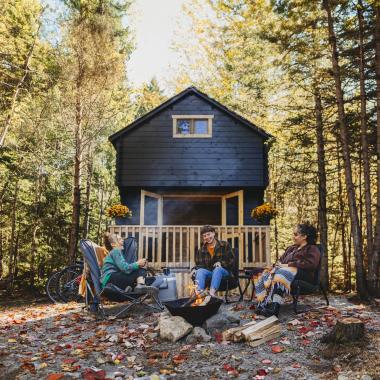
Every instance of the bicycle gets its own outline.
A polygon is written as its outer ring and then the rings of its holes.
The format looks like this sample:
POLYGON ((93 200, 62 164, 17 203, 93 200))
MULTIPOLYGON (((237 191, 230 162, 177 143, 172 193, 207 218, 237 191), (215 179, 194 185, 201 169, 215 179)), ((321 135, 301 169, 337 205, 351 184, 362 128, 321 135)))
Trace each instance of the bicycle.
POLYGON ((83 271, 83 263, 79 262, 77 264, 71 265, 65 268, 60 271, 53 273, 49 278, 45 287, 46 293, 51 301, 54 303, 65 303, 73 301, 79 302, 84 300, 78 293, 79 287, 83 271))

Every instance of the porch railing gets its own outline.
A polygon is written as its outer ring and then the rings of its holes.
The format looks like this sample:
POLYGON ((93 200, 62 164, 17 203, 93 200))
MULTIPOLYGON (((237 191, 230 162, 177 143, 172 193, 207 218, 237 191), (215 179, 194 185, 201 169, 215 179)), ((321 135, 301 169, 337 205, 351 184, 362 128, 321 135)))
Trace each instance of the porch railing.
MULTIPOLYGON (((200 231, 203 226, 178 226, 168 225, 160 226, 138 225, 110 225, 110 232, 125 237, 134 236, 138 242, 138 254, 139 258, 147 258, 154 268, 160 268, 165 267, 178 268, 191 268, 195 262, 195 253, 197 249, 201 244, 201 236, 200 231)), ((270 226, 215 226, 217 238, 221 240, 227 240, 233 248, 239 249, 239 269, 259 266, 260 267, 270 265, 270 226)))

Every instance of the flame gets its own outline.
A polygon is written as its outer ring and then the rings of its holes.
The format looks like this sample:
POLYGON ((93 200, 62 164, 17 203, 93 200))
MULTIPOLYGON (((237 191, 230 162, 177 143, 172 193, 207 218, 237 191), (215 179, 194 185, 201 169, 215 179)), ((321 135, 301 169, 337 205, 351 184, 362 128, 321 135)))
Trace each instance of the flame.
POLYGON ((196 306, 201 305, 205 297, 205 295, 201 295, 197 290, 197 284, 191 285, 191 284, 186 287, 189 289, 190 297, 196 296, 196 297, 195 301, 190 305, 192 306, 196 306))

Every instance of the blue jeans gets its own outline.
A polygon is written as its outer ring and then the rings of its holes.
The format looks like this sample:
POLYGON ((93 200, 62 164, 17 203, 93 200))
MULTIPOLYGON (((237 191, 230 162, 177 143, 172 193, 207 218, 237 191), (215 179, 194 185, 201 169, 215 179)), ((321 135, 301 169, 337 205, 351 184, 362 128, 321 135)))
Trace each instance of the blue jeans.
POLYGON ((197 269, 195 279, 198 290, 199 291, 204 290, 206 287, 206 280, 210 278, 211 278, 211 284, 210 288, 213 289, 218 290, 219 287, 222 279, 229 276, 230 275, 229 271, 224 268, 220 267, 218 267, 211 271, 203 268, 197 269))

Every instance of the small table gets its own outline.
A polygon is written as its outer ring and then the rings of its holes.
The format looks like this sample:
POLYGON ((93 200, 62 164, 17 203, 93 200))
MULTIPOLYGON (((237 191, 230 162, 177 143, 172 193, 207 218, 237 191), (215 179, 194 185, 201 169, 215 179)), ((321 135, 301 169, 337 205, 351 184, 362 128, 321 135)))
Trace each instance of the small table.
POLYGON ((253 267, 251 268, 246 268, 244 269, 244 273, 240 274, 239 274, 238 278, 246 280, 245 286, 243 291, 242 289, 240 292, 240 296, 239 301, 242 301, 244 295, 248 289, 250 285, 251 284, 252 284, 252 288, 251 299, 250 299, 252 302, 255 292, 253 277, 254 276, 259 274, 263 272, 265 268, 257 267, 253 267))

